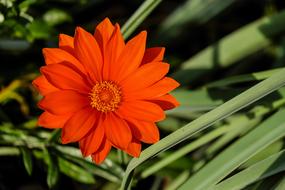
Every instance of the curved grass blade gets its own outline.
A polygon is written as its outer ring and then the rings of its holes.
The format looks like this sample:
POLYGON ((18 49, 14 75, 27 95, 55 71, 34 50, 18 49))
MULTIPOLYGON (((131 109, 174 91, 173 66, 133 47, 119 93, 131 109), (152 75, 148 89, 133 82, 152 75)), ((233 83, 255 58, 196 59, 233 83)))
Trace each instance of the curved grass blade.
POLYGON ((285 82, 285 69, 284 69, 267 79, 263 81, 232 99, 222 105, 211 111, 205 114, 176 131, 162 139, 157 143, 149 147, 142 152, 139 158, 135 158, 130 161, 126 170, 121 187, 121 189, 128 189, 130 186, 134 169, 147 160, 155 156, 159 153, 166 150, 183 141, 195 134, 209 127, 214 123, 223 119, 241 109, 283 86, 284 86, 285 82))
POLYGON ((183 156, 196 149, 207 143, 208 143, 221 135, 228 131, 228 127, 220 127, 222 128, 218 128, 204 135, 196 140, 181 148, 165 158, 155 163, 149 167, 144 170, 141 175, 142 178, 145 178, 151 175, 169 164, 183 156))
POLYGON ((203 190, 210 189, 217 183, 229 174, 243 163, 262 150, 277 140, 285 136, 285 109, 279 111, 273 115, 249 133, 240 139, 216 157, 198 172, 183 184, 179 189, 182 190, 188 190, 189 188, 197 190, 203 190))
POLYGON ((123 26, 121 30, 122 33, 124 38, 127 39, 132 33, 154 9, 162 0, 146 0, 136 11, 128 20, 123 26))
POLYGON ((215 186, 214 186, 212 190, 229 190, 227 189, 236 190, 242 189, 245 187, 255 182, 263 179, 268 177, 285 170, 285 151, 283 150, 251 166, 240 172, 220 183, 215 186))

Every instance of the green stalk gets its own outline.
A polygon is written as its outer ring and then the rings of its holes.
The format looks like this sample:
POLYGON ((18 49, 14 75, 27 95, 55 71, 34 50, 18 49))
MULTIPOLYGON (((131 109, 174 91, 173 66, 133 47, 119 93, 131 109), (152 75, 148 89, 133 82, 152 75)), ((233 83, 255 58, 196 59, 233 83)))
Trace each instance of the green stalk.
POLYGON ((123 26, 121 30, 121 31, 123 35, 124 39, 127 39, 134 31, 145 19, 159 4, 162 0, 146 0, 136 11, 128 20, 123 26))

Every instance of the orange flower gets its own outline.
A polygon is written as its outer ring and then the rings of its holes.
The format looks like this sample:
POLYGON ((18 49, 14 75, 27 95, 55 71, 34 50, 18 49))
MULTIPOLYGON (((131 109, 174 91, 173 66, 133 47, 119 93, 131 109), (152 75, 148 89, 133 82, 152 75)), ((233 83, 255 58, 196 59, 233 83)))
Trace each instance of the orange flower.
POLYGON ((39 118, 38 125, 48 128, 62 128, 62 143, 78 142, 84 156, 92 155, 93 160, 98 164, 104 160, 112 147, 120 149, 135 157, 139 157, 141 150, 141 142, 148 143, 156 143, 159 139, 159 132, 155 123, 165 118, 164 110, 172 109, 178 106, 178 102, 168 93, 180 85, 176 81, 165 76, 169 69, 169 64, 163 62, 164 48, 157 47, 146 49, 146 32, 143 31, 125 44, 118 24, 114 25, 107 18, 97 26, 94 36, 77 26, 74 38, 64 34, 59 35, 59 48, 43 48, 46 65, 40 68, 42 75, 33 81, 34 85, 44 97, 37 105, 45 111, 39 118))

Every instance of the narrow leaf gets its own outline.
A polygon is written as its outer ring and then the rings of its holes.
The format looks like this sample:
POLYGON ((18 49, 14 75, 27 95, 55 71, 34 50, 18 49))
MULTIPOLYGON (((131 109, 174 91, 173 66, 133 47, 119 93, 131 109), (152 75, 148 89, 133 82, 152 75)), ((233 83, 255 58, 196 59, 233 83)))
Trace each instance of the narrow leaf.
POLYGON ((21 152, 24 165, 26 170, 29 175, 33 174, 32 173, 32 167, 33 169, 32 160, 32 155, 30 151, 27 147, 19 147, 21 152))
POLYGON ((267 79, 263 81, 246 91, 213 110, 205 114, 176 131, 165 137, 155 144, 149 147, 142 152, 139 158, 133 158, 128 165, 122 182, 121 189, 128 189, 131 182, 134 169, 147 160, 155 156, 159 153, 166 150, 183 141, 195 134, 207 128, 216 122, 221 120, 241 109, 283 86, 285 83, 285 69, 284 69, 267 79))
POLYGON ((215 186, 212 190, 229 190, 227 189, 236 190, 242 189, 245 187, 255 182, 263 179, 268 177, 285 170, 285 152, 284 150, 282 151, 277 153, 257 163, 238 173, 222 182, 215 186))
POLYGON ((77 181, 82 182, 80 183, 90 184, 94 184, 95 182, 95 180, 93 176, 87 171, 81 167, 75 164, 64 159, 59 157, 58 159, 60 171, 66 175, 77 181))
POLYGON ((210 188, 221 180, 225 177, 231 172, 243 163, 275 141, 285 136, 285 110, 280 110, 268 119, 245 136, 240 139, 235 143, 228 148, 218 156, 213 159, 204 167, 187 181, 184 185, 179 188, 182 190, 186 190, 190 188, 197 190, 205 190, 210 188))
POLYGON ((247 25, 223 38, 215 44, 208 47, 197 54, 183 63, 181 68, 182 70, 177 71, 174 75, 177 80, 186 84, 190 81, 194 82, 194 80, 211 71, 211 72, 218 67, 223 68, 227 67, 240 60, 254 53, 263 49, 268 46, 271 42, 270 38, 275 36, 279 34, 285 30, 285 10, 279 13, 270 17, 265 17, 247 25), (214 55, 218 48, 219 55, 218 53, 219 60, 213 59, 214 55), (239 43, 242 41, 244 43, 239 43))
POLYGON ((49 153, 47 149, 44 149, 44 159, 47 164, 48 168, 47 175, 47 183, 49 187, 49 188, 53 188, 56 185, 59 178, 59 172, 57 160, 54 156, 49 153))
POLYGON ((127 39, 133 32, 143 21, 159 4, 162 0, 146 0, 136 11, 128 20, 123 26, 121 30, 124 38, 127 39))

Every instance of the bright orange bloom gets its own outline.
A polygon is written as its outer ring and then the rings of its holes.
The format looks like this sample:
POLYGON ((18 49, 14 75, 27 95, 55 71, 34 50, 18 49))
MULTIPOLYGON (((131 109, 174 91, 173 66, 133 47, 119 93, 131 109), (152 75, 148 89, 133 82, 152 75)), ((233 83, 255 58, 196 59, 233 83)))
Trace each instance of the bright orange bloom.
POLYGON ((164 48, 158 47, 145 49, 147 32, 143 31, 125 44, 118 24, 114 25, 107 18, 96 27, 94 35, 77 26, 74 38, 64 34, 59 35, 59 48, 43 48, 46 65, 40 68, 42 75, 33 81, 34 85, 44 97, 39 103, 39 107, 45 111, 39 118, 38 125, 48 128, 62 128, 62 143, 78 142, 84 156, 92 155, 93 160, 98 164, 104 160, 113 146, 120 149, 135 157, 139 157, 141 150, 141 142, 148 143, 156 143, 159 139, 159 132, 155 122, 163 120, 165 116, 164 111, 178 106, 178 102, 168 93, 179 86, 176 81, 165 76, 169 69, 169 64, 162 62, 164 54, 164 48))

